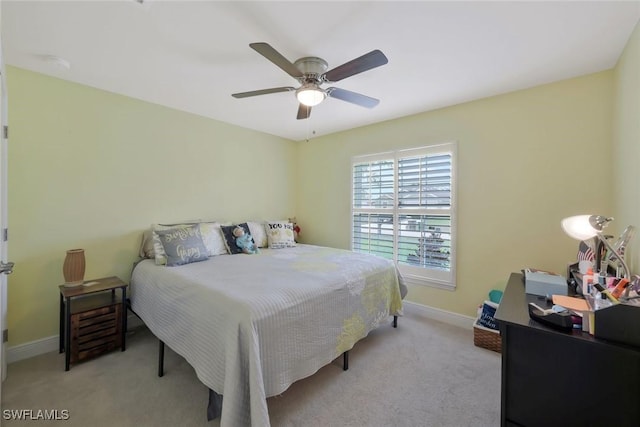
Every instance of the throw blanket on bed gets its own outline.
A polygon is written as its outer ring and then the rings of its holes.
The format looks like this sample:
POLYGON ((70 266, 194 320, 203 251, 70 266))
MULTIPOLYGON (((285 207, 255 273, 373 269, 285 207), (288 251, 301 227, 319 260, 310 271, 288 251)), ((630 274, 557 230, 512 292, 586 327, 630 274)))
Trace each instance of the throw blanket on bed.
POLYGON ((266 398, 282 393, 294 382, 310 375, 339 356, 393 314, 401 314, 402 302, 396 268, 391 261, 375 256, 342 250, 308 245, 299 245, 293 248, 273 250, 265 249, 258 255, 225 255, 213 257, 206 261, 175 267, 156 266, 152 260, 146 260, 137 265, 132 275, 131 292, 132 307, 153 333, 192 365, 201 382, 223 396, 221 426, 270 426, 266 398))

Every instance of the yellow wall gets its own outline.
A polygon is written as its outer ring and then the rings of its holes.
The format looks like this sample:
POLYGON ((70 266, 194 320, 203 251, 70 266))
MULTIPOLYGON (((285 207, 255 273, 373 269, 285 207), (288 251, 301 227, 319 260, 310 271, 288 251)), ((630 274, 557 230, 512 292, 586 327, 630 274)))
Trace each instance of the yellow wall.
POLYGON ((575 256, 577 243, 561 233, 559 219, 577 213, 598 213, 617 216, 615 227, 633 224, 640 226, 637 216, 640 191, 635 174, 639 158, 640 75, 639 32, 637 27, 616 69, 377 124, 298 143, 15 68, 8 68, 10 141, 9 172, 10 257, 18 266, 9 280, 9 312, 10 346, 58 334, 58 285, 63 281, 61 269, 66 249, 84 247, 87 253, 87 278, 116 274, 128 280, 142 230, 151 223, 196 218, 230 220, 281 218, 296 214, 306 242, 348 248, 350 224, 350 159, 356 155, 458 140, 458 259, 457 288, 454 292, 418 286, 411 287, 408 300, 471 316, 490 288, 502 288, 510 272, 531 266, 561 271, 575 256))
POLYGON ((286 218, 295 214, 293 197, 296 143, 291 141, 23 70, 8 66, 10 144, 9 153, 9 183, 10 259, 16 263, 15 273, 9 277, 8 326, 10 330, 10 346, 58 334, 58 285, 63 283, 62 265, 67 248, 84 248, 86 252, 86 279, 116 275, 128 282, 132 265, 136 258, 142 231, 152 223, 184 220, 193 218, 235 220, 286 218))
MULTIPOLYGON (((614 80, 613 165, 613 190, 615 205, 615 222, 618 233, 628 225, 633 225, 640 229, 640 22, 636 27, 615 69, 614 80)), ((640 266, 640 231, 637 230, 634 238, 629 247, 627 254, 629 266, 632 271, 637 273, 640 266)))
POLYGON ((562 232, 559 221, 569 215, 590 212, 612 214, 611 179, 611 144, 612 72, 608 71, 368 126, 299 143, 298 158, 298 194, 296 210, 305 241, 345 248, 350 248, 350 161, 352 156, 458 140, 458 185, 457 288, 454 292, 421 286, 411 286, 407 299, 418 303, 472 316, 491 288, 502 289, 510 273, 529 266, 554 270, 564 274, 568 263, 575 259, 577 243, 562 232))

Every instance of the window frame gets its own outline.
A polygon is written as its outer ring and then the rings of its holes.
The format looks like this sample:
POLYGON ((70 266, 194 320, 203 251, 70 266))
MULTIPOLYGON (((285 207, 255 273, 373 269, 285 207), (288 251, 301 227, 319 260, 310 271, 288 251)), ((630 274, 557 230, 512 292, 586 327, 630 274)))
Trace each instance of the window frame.
POLYGON ((356 214, 368 214, 393 215, 393 261, 402 275, 406 283, 433 287, 450 290, 456 290, 457 226, 457 141, 448 142, 414 148, 396 150, 372 154, 353 156, 351 160, 351 207, 350 230, 350 249, 354 250, 354 222, 356 214), (448 271, 431 268, 412 266, 398 261, 398 242, 400 233, 397 227, 399 223, 398 218, 404 215, 444 215, 450 217, 450 262, 448 271), (399 186, 399 159, 424 156, 434 156, 439 154, 450 154, 451 161, 450 206, 434 208, 424 207, 400 207, 398 202, 399 186), (356 165, 370 163, 380 161, 393 161, 393 207, 373 207, 359 208, 355 207, 356 201, 354 174, 356 165))

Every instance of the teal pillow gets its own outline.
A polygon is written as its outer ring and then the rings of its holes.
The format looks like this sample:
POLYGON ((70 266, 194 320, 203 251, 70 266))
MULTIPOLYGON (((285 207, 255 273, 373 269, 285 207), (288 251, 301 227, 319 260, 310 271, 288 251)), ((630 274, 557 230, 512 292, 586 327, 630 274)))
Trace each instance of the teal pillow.
POLYGON ((208 251, 202 239, 199 225, 192 225, 190 226, 178 227, 165 230, 155 230, 161 242, 167 257, 167 266, 177 266, 202 261, 208 259, 208 251))

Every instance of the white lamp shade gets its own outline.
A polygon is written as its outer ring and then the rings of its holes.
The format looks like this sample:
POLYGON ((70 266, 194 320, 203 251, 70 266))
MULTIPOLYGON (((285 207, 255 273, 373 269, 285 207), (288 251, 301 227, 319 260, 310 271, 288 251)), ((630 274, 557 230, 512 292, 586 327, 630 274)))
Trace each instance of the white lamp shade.
POLYGON ((592 238, 597 235, 599 231, 591 225, 590 219, 591 215, 579 215, 566 218, 561 221, 561 225, 565 233, 571 237, 578 240, 586 240, 592 238))
POLYGON ((298 101, 304 105, 312 107, 317 105, 321 103, 326 97, 326 93, 315 85, 311 85, 307 86, 305 85, 297 90, 296 94, 298 101))

